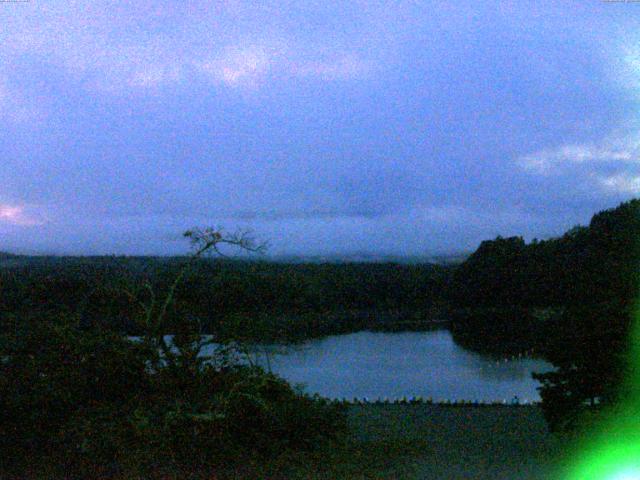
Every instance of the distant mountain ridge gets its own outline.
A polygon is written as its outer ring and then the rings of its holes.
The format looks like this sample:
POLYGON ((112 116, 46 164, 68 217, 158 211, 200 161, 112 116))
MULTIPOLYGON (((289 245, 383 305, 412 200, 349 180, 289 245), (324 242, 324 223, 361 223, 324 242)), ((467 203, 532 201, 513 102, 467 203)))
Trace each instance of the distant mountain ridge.
POLYGON ((386 254, 364 253, 356 253, 352 254, 303 255, 276 255, 267 259, 277 263, 290 263, 294 264, 313 263, 379 263, 416 264, 433 264, 448 265, 462 263, 471 253, 458 253, 435 255, 407 255, 409 256, 386 254))
MULTIPOLYGON (((435 255, 417 255, 407 256, 386 254, 364 253, 357 253, 353 254, 301 255, 247 256, 245 255, 223 260, 216 258, 212 258, 217 261, 261 262, 287 264, 321 264, 325 263, 336 264, 359 263, 390 263, 406 265, 421 265, 426 264, 449 265, 460 264, 469 257, 470 253, 458 253, 435 255)), ((6 252, 0 252, 0 265, 4 265, 6 261, 13 265, 17 260, 21 263, 42 263, 59 262, 67 260, 90 261, 102 262, 117 259, 130 259, 165 261, 176 260, 188 256, 188 251, 183 255, 160 256, 152 255, 28 255, 19 255, 6 252)))

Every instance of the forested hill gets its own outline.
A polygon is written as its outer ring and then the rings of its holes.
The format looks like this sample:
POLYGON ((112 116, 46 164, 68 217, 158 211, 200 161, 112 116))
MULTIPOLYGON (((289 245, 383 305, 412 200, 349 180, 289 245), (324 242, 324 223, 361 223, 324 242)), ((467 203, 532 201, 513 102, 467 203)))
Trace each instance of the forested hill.
MULTIPOLYGON (((527 243, 520 237, 502 238, 483 242, 475 252, 454 271, 448 296, 449 302, 456 315, 453 329, 457 339, 466 346, 496 353, 528 350, 538 343, 548 344, 548 337, 557 337, 557 331, 568 324, 561 319, 560 313, 573 308, 606 305, 619 311, 628 310, 636 299, 638 288, 638 267, 640 260, 640 200, 633 200, 594 215, 589 225, 572 228, 561 237, 527 243)), ((608 319, 603 317, 600 328, 608 328, 608 319)))
MULTIPOLYGON (((394 328, 398 322, 409 323, 424 322, 441 310, 445 287, 452 267, 432 264, 401 265, 392 263, 296 264, 214 259, 202 259, 193 265, 180 285, 169 311, 170 318, 178 320, 188 317, 199 323, 205 332, 232 334, 239 331, 252 339, 265 340, 299 338, 370 328, 394 328)), ((99 324, 135 334, 134 318, 141 316, 139 302, 150 302, 152 292, 161 299, 186 261, 186 257, 115 257, 16 257, 0 263, 0 280, 2 287, 0 311, 6 315, 50 315, 61 311, 74 313, 86 325, 99 324)))
POLYGON ((452 301, 457 307, 478 306, 512 306, 541 307, 615 301, 631 301, 637 293, 638 268, 640 240, 640 200, 633 200, 622 204, 616 208, 603 211, 594 215, 589 225, 574 227, 561 237, 527 244, 521 237, 501 238, 483 242, 475 252, 456 270, 452 287, 452 301))
POLYGON ((640 251, 640 200, 633 200, 594 215, 588 226, 573 228, 559 238, 526 244, 521 237, 501 238, 484 242, 454 273, 449 296, 455 314, 452 329, 457 341, 469 347, 494 353, 525 351, 533 349, 556 365, 557 371, 536 377, 544 383, 541 393, 546 414, 552 426, 561 426, 575 420, 583 410, 611 403, 618 397, 629 360, 631 325, 639 289, 640 251))

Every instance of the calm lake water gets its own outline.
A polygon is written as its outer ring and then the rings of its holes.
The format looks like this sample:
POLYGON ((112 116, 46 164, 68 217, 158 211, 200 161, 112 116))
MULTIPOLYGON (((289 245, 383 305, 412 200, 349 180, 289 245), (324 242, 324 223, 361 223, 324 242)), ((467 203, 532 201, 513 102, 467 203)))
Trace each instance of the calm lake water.
POLYGON ((511 401, 516 394, 522 402, 540 400, 536 388, 539 384, 531 378, 531 371, 548 371, 552 367, 544 361, 529 359, 516 359, 499 362, 468 351, 455 344, 450 333, 444 329, 439 331, 388 333, 366 332, 326 337, 293 347, 264 346, 255 355, 259 363, 291 382, 305 384, 307 392, 331 398, 397 398, 419 396, 436 400, 480 400, 484 401, 503 400, 511 401))

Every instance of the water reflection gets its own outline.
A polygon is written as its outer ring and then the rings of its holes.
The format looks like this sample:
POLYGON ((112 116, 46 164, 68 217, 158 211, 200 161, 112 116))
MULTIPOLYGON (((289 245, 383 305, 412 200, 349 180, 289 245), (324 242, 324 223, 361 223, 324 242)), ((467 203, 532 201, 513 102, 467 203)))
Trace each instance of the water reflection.
POLYGON ((523 400, 540 400, 536 388, 538 384, 531 377, 531 371, 547 371, 552 367, 543 361, 530 359, 516 359, 500 362, 465 350, 454 343, 451 334, 445 330, 440 331, 387 333, 362 332, 328 337, 292 347, 274 346, 260 346, 251 353, 255 361, 294 383, 304 383, 308 392, 334 398, 398 398, 415 396, 430 397, 435 400, 458 399, 486 401, 509 400, 516 396, 523 400))

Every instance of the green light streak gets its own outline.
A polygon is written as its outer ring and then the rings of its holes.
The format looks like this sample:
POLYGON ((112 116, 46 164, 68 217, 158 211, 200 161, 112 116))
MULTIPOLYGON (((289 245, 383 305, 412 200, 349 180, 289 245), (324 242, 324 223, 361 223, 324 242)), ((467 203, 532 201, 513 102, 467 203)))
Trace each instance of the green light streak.
POLYGON ((640 313, 637 308, 630 338, 629 352, 632 362, 628 367, 627 381, 624 390, 627 398, 619 405, 612 408, 603 415, 603 420, 577 445, 578 459, 570 472, 567 480, 640 480, 640 313))

